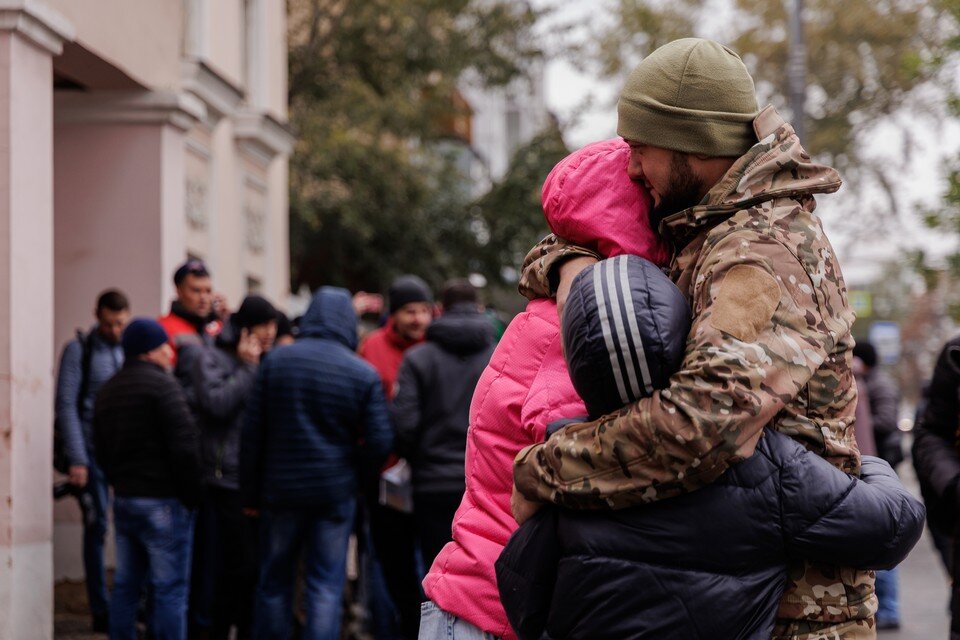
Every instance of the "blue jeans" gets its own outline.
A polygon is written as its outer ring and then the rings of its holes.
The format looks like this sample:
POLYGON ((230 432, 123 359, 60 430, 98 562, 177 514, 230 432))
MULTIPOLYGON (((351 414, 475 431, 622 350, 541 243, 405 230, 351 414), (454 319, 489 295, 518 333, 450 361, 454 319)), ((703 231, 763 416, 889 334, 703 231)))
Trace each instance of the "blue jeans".
POLYGON ((117 567, 110 607, 110 640, 137 640, 136 619, 144 584, 148 583, 152 596, 152 611, 150 626, 155 640, 184 640, 186 636, 186 622, 194 517, 191 511, 175 498, 142 498, 117 496, 114 500, 114 519, 116 531, 117 567))
POLYGON ((254 637, 259 640, 287 640, 291 637, 292 596, 297 564, 301 551, 305 551, 305 582, 304 597, 306 612, 306 624, 301 636, 302 640, 338 640, 341 625, 343 588, 345 584, 348 543, 353 526, 356 504, 353 499, 308 509, 286 509, 266 510, 262 513, 260 527, 260 572, 254 612, 254 637))
POLYGON ((104 560, 104 548, 107 529, 107 512, 109 508, 109 495, 107 482, 103 472, 89 454, 88 471, 88 483, 84 490, 89 498, 79 500, 83 516, 83 556, 86 586, 91 613, 95 616, 102 616, 108 614, 108 604, 104 560))
POLYGON ((876 594, 878 598, 879 605, 876 617, 878 621, 900 622, 898 587, 898 567, 890 570, 876 572, 876 594))
POLYGON ((421 615, 419 635, 418 640, 499 640, 493 634, 483 631, 474 625, 460 618, 441 609, 430 600, 421 604, 421 615))

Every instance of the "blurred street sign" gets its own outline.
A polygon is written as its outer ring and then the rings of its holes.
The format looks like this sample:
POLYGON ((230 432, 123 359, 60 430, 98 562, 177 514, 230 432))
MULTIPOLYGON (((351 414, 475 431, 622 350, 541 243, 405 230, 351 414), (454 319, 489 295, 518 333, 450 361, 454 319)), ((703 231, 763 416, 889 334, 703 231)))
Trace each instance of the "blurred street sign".
POLYGON ((872 298, 871 292, 864 290, 850 290, 848 295, 850 303, 858 318, 867 318, 871 316, 873 311, 872 298))
POLYGON ((900 327, 897 322, 879 321, 872 324, 869 333, 869 341, 875 347, 880 363, 886 365, 894 365, 899 362, 901 350, 900 327))

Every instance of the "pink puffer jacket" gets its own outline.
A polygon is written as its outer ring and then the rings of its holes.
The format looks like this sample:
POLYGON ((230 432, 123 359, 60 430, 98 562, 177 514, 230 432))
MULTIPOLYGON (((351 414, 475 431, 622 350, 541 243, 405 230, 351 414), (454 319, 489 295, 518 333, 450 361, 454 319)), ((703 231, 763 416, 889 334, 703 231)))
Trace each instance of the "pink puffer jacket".
MULTIPOLYGON (((562 353, 558 317, 554 300, 534 300, 509 326, 480 379, 472 401, 466 453, 466 493, 453 521, 452 538, 435 560, 423 583, 426 594, 440 609, 457 616, 494 635, 509 639, 515 638, 499 600, 493 565, 516 526, 510 510, 513 459, 523 447, 543 440, 547 424, 561 418, 587 414, 572 385, 562 353)), ((592 144, 566 157, 550 173, 543 186, 542 203, 550 229, 563 238, 594 249, 606 257, 622 254, 636 254, 662 265, 667 259, 667 252, 648 224, 649 198, 642 188, 628 179, 626 172, 630 148, 620 139, 592 144)))

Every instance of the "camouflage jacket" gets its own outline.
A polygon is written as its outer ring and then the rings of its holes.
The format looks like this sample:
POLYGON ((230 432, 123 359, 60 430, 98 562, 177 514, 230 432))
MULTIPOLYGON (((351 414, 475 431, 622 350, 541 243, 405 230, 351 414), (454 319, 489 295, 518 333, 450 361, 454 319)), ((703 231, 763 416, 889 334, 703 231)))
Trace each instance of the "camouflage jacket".
MULTIPOLYGON (((693 321, 682 366, 666 388, 614 414, 589 423, 571 425, 543 444, 525 448, 515 459, 515 483, 528 498, 579 508, 621 508, 672 496, 711 483, 731 465, 752 454, 764 426, 784 432, 849 473, 859 473, 859 456, 852 427, 857 396, 851 365, 853 315, 838 262, 815 214, 814 194, 835 192, 842 182, 834 169, 812 163, 791 127, 769 106, 753 122, 759 142, 737 161, 699 205, 666 218, 659 229, 675 250, 669 273, 692 305, 693 321)), ((791 582, 782 600, 778 619, 804 623, 868 623, 876 609, 871 572, 798 564, 790 569, 791 582)), ((589 252, 549 236, 527 256, 520 291, 529 297, 551 295, 551 268, 570 255, 589 252)))

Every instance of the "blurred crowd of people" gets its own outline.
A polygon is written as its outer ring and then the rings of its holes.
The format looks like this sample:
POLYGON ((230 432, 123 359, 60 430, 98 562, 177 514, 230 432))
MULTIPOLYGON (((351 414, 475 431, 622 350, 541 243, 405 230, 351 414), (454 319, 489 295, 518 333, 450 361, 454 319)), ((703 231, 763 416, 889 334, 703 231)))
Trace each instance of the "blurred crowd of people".
POLYGON ((191 259, 173 274, 177 297, 163 318, 131 318, 129 299, 117 289, 104 292, 96 301, 94 326, 78 333, 63 349, 57 383, 54 463, 67 479, 55 488, 56 497, 76 496, 83 514, 83 557, 93 630, 117 639, 150 638, 340 638, 343 612, 355 611, 352 633, 382 639, 418 637, 423 575, 451 535, 451 524, 464 492, 464 458, 470 400, 504 325, 481 307, 477 290, 467 279, 448 282, 436 302, 428 284, 412 274, 396 279, 386 297, 325 286, 315 293, 305 314, 292 322, 267 299, 250 294, 231 312, 203 262, 191 259), (110 512, 116 537, 116 570, 109 590, 103 554, 110 512))

